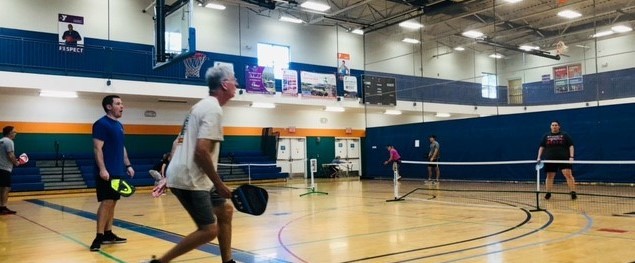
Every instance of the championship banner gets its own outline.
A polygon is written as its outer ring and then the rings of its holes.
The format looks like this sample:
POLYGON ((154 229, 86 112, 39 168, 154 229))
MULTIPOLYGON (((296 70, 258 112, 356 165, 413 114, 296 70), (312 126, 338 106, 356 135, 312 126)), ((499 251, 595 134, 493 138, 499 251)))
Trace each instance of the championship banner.
POLYGON ((331 98, 333 99, 337 97, 336 90, 336 79, 335 75, 331 74, 324 74, 301 71, 301 88, 302 96, 311 97, 331 98))
POLYGON ((337 53, 338 63, 338 69, 337 74, 339 79, 343 81, 344 77, 350 75, 350 69, 348 65, 350 65, 350 54, 346 53, 337 53))
POLYGON ((260 66, 251 66, 247 65, 245 69, 245 81, 246 85, 245 89, 247 93, 266 94, 275 94, 275 81, 274 77, 273 68, 260 66))
POLYGON ((282 94, 284 95, 293 96, 297 96, 298 94, 298 78, 297 71, 293 70, 285 70, 287 69, 283 70, 282 87, 282 94))
POLYGON ((64 52, 79 53, 83 53, 84 41, 82 37, 80 32, 83 32, 84 18, 81 16, 76 16, 64 14, 59 14, 58 19, 59 50, 64 52))
POLYGON ((554 76, 554 93, 564 93, 569 92, 582 91, 583 89, 582 64, 573 64, 571 65, 561 66, 553 68, 554 76))
POLYGON ((343 84, 344 96, 346 98, 356 98, 358 89, 357 88, 357 78, 354 76, 345 76, 343 80, 343 84))

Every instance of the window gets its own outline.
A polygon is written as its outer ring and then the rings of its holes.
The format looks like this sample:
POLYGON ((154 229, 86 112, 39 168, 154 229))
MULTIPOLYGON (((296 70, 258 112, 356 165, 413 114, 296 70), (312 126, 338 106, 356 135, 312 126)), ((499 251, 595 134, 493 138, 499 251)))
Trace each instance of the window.
POLYGON ((290 60, 289 55, 289 46, 284 46, 269 44, 257 43, 258 66, 273 67, 275 79, 282 79, 283 72, 281 71, 284 69, 288 69, 290 60))
POLYGON ((483 98, 487 98, 496 99, 497 97, 497 77, 495 74, 487 73, 483 73, 482 76, 482 96, 483 98))

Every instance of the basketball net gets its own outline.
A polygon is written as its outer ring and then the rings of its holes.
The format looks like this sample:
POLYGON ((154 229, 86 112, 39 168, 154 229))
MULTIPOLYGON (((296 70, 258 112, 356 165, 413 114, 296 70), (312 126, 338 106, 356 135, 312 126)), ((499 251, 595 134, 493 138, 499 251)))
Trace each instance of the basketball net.
POLYGON ((568 46, 567 47, 563 41, 558 41, 556 44, 556 51, 557 55, 563 55, 567 52, 568 46))
POLYGON ((192 77, 200 77, 200 71, 203 64, 206 59, 206 55, 203 53, 198 52, 194 54, 194 55, 183 60, 185 67, 185 78, 192 77))

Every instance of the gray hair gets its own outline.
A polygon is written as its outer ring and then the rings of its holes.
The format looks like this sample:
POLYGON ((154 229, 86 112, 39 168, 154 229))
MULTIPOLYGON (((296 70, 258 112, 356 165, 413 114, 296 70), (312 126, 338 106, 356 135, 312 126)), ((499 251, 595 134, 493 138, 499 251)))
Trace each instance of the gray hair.
POLYGON ((208 69, 205 75, 205 79, 207 83, 209 90, 209 94, 211 95, 222 86, 222 81, 226 80, 234 74, 233 70, 229 67, 224 65, 217 65, 208 69))

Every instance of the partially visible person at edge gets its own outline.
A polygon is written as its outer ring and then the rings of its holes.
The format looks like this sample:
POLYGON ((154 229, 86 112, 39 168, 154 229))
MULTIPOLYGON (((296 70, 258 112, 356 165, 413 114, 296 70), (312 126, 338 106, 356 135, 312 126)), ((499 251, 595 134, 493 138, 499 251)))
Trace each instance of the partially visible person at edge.
POLYGON ((166 173, 166 177, 153 190, 153 196, 160 196, 168 186, 196 224, 196 230, 183 238, 179 243, 159 258, 153 258, 150 263, 166 263, 218 237, 222 262, 235 262, 232 258, 231 241, 233 206, 226 200, 231 197, 231 191, 224 183, 217 172, 220 143, 224 140, 222 122, 223 111, 222 106, 235 96, 238 85, 233 70, 225 66, 216 66, 207 70, 206 77, 210 94, 192 107, 184 122, 181 132, 173 144, 172 159, 166 173))
POLYGON ((17 133, 13 126, 7 126, 3 128, 3 137, 0 141, 0 205, 0 215, 15 214, 18 212, 12 210, 7 207, 8 199, 11 188, 11 177, 13 168, 20 165, 18 160, 15 155, 14 142, 17 133))
MULTIPOLYGON (((574 161, 574 144, 572 138, 566 132, 562 131, 559 121, 552 121, 550 127, 550 132, 545 134, 542 138, 538 152, 537 160, 565 160, 574 161)), ((546 194, 544 198, 548 200, 551 198, 551 192, 553 187, 554 179, 557 171, 560 170, 565 178, 570 191, 570 195, 573 200, 577 199, 575 180, 572 174, 572 163, 545 163, 544 168, 547 176, 546 181, 546 194)))
POLYGON ((95 171, 96 191, 97 199, 100 204, 97 212, 96 229, 96 236, 90 247, 90 251, 99 251, 102 244, 109 244, 126 243, 127 239, 115 235, 112 231, 115 209, 117 202, 120 198, 120 194, 110 186, 110 180, 124 177, 126 175, 133 177, 135 172, 128 157, 124 142, 124 128, 122 124, 118 119, 122 117, 124 106, 121 98, 116 95, 108 95, 102 99, 102 106, 106 114, 95 122, 92 127, 93 148, 95 159, 95 171))
POLYGON ((401 157, 395 147, 391 145, 387 145, 386 148, 389 152, 389 158, 388 160, 384 162, 384 165, 391 163, 393 172, 396 174, 396 179, 398 180, 402 178, 399 174, 399 166, 401 162, 401 157))

